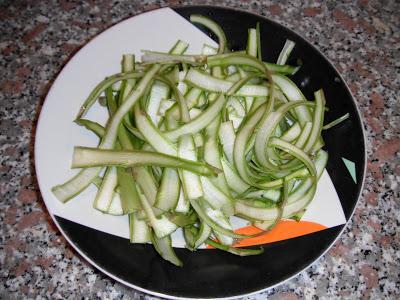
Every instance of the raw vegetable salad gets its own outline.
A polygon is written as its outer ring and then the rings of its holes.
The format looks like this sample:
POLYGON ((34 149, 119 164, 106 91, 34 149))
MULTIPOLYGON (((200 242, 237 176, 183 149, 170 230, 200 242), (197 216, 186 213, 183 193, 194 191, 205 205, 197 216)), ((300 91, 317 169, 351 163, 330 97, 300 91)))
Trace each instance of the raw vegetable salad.
POLYGON ((71 168, 81 168, 78 174, 65 183, 54 187, 52 191, 61 202, 68 202, 91 184, 99 187, 92 207, 104 213, 129 218, 130 238, 131 243, 151 243, 163 258, 178 266, 183 265, 172 248, 171 234, 179 228, 183 230, 187 248, 193 251, 205 244, 241 256, 261 254, 264 249, 237 248, 233 246, 239 240, 255 236, 235 233, 229 220, 233 216, 243 218, 262 230, 261 235, 271 229, 282 219, 299 219, 314 196, 318 181, 327 163, 328 155, 322 148, 324 143, 320 132, 346 119, 348 114, 323 127, 326 100, 322 90, 316 90, 313 101, 308 101, 289 76, 295 74, 300 67, 285 64, 295 44, 287 39, 276 63, 263 62, 262 58, 259 26, 248 30, 247 49, 231 53, 227 47, 226 37, 221 27, 211 19, 198 15, 191 15, 190 20, 207 28, 218 38, 218 49, 205 45, 198 55, 185 55, 188 44, 180 40, 166 53, 144 50, 139 63, 132 54, 123 55, 121 72, 110 76, 96 86, 81 107, 75 122, 96 134, 101 139, 97 148, 75 146, 71 168), (105 127, 84 117, 96 100, 108 109, 109 119, 105 127))

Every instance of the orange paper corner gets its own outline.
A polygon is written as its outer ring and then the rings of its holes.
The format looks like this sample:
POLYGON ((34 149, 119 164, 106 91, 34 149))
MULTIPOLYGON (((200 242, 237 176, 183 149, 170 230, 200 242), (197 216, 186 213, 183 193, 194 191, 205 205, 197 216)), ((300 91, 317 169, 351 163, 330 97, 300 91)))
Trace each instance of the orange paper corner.
MULTIPOLYGON (((271 230, 262 235, 253 238, 249 238, 240 240, 234 244, 234 247, 241 247, 259 245, 265 244, 288 239, 297 237, 301 236, 326 229, 328 228, 318 223, 307 221, 298 221, 282 220, 271 230)), ((239 229, 235 230, 235 232, 240 234, 249 235, 257 234, 263 231, 253 226, 247 226, 239 229)), ((209 246, 206 248, 214 248, 209 246)))

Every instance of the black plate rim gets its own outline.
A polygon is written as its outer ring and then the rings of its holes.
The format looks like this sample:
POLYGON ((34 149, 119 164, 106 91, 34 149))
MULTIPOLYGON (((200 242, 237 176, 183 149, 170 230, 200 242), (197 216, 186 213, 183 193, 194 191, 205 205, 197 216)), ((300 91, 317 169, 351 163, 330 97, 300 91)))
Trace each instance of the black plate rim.
MULTIPOLYGON (((354 214, 356 208, 359 203, 365 185, 367 166, 367 154, 366 135, 363 118, 357 103, 347 83, 344 79, 342 75, 324 53, 319 50, 315 45, 302 35, 280 23, 265 16, 254 13, 240 8, 226 7, 214 5, 186 5, 182 6, 166 6, 147 11, 142 12, 124 19, 114 24, 87 41, 73 56, 75 56, 82 48, 109 29, 129 19, 160 9, 169 8, 175 11, 181 8, 205 8, 209 9, 218 8, 240 12, 252 15, 255 17, 264 19, 269 22, 281 27, 297 36, 298 38, 303 40, 323 57, 333 70, 335 70, 350 95, 357 112, 362 131, 364 150, 364 158, 363 162, 364 166, 361 186, 359 192, 357 199, 349 217, 342 226, 342 228, 335 238, 315 260, 297 272, 278 283, 252 292, 233 296, 214 298, 217 299, 235 299, 261 293, 274 288, 290 280, 309 268, 316 263, 327 253, 343 234, 354 214)), ((57 216, 48 210, 46 205, 46 208, 54 223, 63 236, 78 254, 98 270, 104 274, 126 286, 147 294, 168 299, 202 299, 207 300, 210 298, 200 298, 182 297, 174 296, 157 292, 140 287, 121 279, 113 274, 102 268, 82 251, 69 237, 64 231, 57 219, 57 216)), ((68 63, 72 56, 60 71, 61 72, 68 63)), ((41 119, 39 116, 38 124, 41 119)), ((41 189, 39 183, 39 190, 41 189)))

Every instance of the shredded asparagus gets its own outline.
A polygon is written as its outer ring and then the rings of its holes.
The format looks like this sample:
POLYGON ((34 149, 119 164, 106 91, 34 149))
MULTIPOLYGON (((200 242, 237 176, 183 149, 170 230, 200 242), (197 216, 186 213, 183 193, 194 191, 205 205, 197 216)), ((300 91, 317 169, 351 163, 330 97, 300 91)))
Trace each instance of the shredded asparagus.
POLYGON ((218 49, 205 45, 201 54, 185 55, 188 44, 179 40, 168 53, 144 50, 140 62, 135 62, 134 55, 123 55, 122 73, 110 76, 96 86, 80 108, 75 122, 96 134, 100 139, 98 148, 75 147, 71 168, 81 168, 80 172, 67 182, 52 189, 58 199, 65 202, 82 192, 91 182, 99 188, 93 206, 106 213, 117 215, 129 214, 130 242, 135 243, 152 243, 159 254, 168 261, 178 266, 183 265, 174 252, 171 233, 182 227, 188 249, 194 250, 206 244, 239 256, 258 255, 264 250, 240 249, 233 246, 236 239, 255 237, 236 233, 232 228, 229 217, 233 215, 250 220, 254 226, 270 231, 281 219, 290 217, 304 211, 314 196, 318 181, 327 162, 327 153, 320 148, 324 145, 320 132, 347 120, 349 113, 324 126, 325 98, 322 89, 315 92, 315 101, 308 101, 299 88, 288 76, 293 75, 301 67, 285 65, 296 43, 287 40, 276 63, 262 61, 260 24, 248 30, 246 51, 228 52, 225 33, 215 21, 201 15, 191 15, 190 21, 205 27, 218 37, 218 49), (97 100, 108 107, 110 117, 106 127, 83 117, 97 100), (103 178, 98 176, 104 167, 106 171, 103 178))

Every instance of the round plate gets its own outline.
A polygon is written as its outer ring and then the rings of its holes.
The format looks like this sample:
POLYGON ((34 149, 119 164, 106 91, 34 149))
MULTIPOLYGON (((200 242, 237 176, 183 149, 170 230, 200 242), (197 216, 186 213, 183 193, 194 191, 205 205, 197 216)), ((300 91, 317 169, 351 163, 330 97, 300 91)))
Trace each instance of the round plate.
MULTIPOLYGON (((55 215, 52 206, 56 200, 49 191, 52 178, 65 178, 58 169, 65 168, 69 164, 73 146, 79 140, 80 128, 69 131, 66 124, 72 121, 77 110, 70 112, 73 106, 66 100, 54 99, 55 90, 64 88, 70 95, 71 104, 75 101, 73 92, 88 94, 92 86, 107 74, 98 74, 97 78, 85 77, 87 68, 80 69, 82 78, 72 76, 71 69, 78 64, 97 55, 99 64, 109 63, 109 74, 119 71, 111 54, 117 47, 119 55, 130 50, 125 43, 135 43, 135 36, 126 37, 118 35, 124 26, 140 21, 151 21, 154 16, 167 8, 146 13, 126 20, 107 30, 90 42, 75 55, 62 71, 54 83, 44 104, 39 120, 35 148, 35 158, 38 181, 43 197, 55 223, 66 238, 77 251, 94 266, 111 277, 133 288, 155 295, 171 298, 218 298, 245 295, 266 289, 280 283, 297 274, 309 266, 328 250, 343 230, 343 225, 300 237, 264 245, 265 252, 261 255, 242 258, 218 250, 201 250, 194 252, 184 249, 176 249, 177 255, 182 259, 184 266, 180 268, 174 266, 160 258, 151 245, 130 244, 128 240, 69 221, 55 215), (104 37, 115 36, 115 43, 103 44, 104 37), (72 85, 74 89, 67 88, 72 85)), ((220 24, 224 30, 231 50, 246 49, 247 29, 260 23, 264 60, 272 62, 276 60, 286 39, 292 40, 297 43, 287 64, 295 65, 302 62, 302 67, 292 78, 301 88, 307 98, 312 100, 314 91, 323 88, 326 96, 329 111, 326 115, 326 123, 346 113, 350 113, 350 120, 322 133, 326 144, 325 149, 330 153, 327 169, 340 199, 347 222, 351 216, 361 191, 365 172, 365 150, 363 130, 359 112, 348 88, 332 64, 312 45, 296 33, 268 19, 242 11, 210 6, 192 6, 172 9, 187 20, 191 14, 202 14, 210 17, 220 24), (357 183, 354 183, 342 161, 342 156, 355 163, 357 183)), ((83 205, 90 202, 81 199, 92 195, 85 192, 80 197, 83 205)), ((165 28, 173 28, 175 24, 165 24, 165 28)), ((150 41, 152 34, 144 33, 150 41)), ((75 100, 81 103, 83 98, 75 100)))

